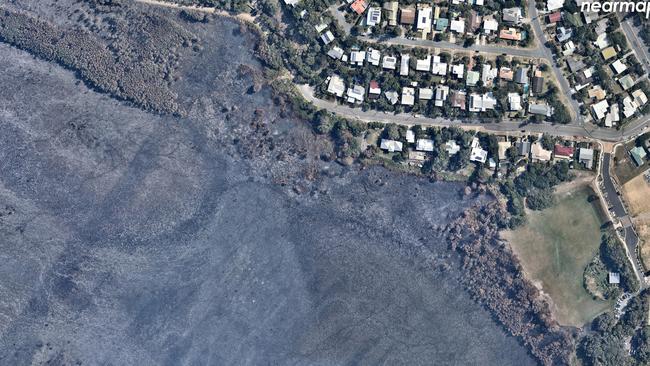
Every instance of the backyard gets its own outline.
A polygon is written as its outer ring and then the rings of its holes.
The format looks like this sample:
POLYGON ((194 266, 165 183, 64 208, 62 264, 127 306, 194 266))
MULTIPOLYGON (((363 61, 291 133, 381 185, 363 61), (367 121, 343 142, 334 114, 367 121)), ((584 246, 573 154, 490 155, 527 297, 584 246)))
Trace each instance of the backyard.
POLYGON ((502 237, 510 242, 512 248, 519 258, 527 274, 553 301, 552 309, 559 322, 564 325, 582 326, 609 307, 610 302, 596 300, 583 288, 583 271, 597 253, 601 238, 600 226, 601 220, 597 207, 588 202, 588 197, 594 193, 584 180, 580 185, 575 186, 575 182, 569 184, 574 186, 570 189, 560 186, 556 194, 557 202, 553 207, 542 211, 527 211, 528 224, 516 230, 503 232, 502 237))

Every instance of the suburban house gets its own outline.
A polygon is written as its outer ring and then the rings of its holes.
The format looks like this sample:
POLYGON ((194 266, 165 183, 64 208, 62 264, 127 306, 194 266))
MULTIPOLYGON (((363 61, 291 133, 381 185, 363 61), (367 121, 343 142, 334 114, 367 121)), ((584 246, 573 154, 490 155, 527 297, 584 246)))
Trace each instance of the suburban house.
POLYGON ((543 148, 541 142, 537 141, 531 145, 531 158, 535 161, 550 161, 552 152, 543 148))
POLYGON ((327 92, 336 96, 337 97, 342 97, 345 91, 346 87, 344 82, 342 78, 337 75, 331 75, 329 81, 327 91, 327 92))
POLYGON ((515 8, 509 8, 503 9, 502 14, 503 14, 503 18, 502 18, 504 22, 512 24, 517 24, 521 23, 522 17, 522 13, 521 8, 517 7, 513 7, 515 8))
POLYGON ((413 8, 401 8, 400 11, 400 23, 404 25, 413 26, 415 23, 416 14, 416 10, 413 8))
POLYGON ((406 87, 402 89, 401 103, 402 105, 413 106, 415 101, 415 89, 408 87, 406 87))
POLYGON ((521 96, 517 93, 508 93, 508 102, 510 111, 519 111, 522 109, 521 102, 521 96))
POLYGON ((579 162, 583 164, 584 164, 587 169, 592 169, 593 165, 594 154, 594 150, 589 148, 580 148, 579 151, 579 162))
POLYGON ((355 0, 350 6, 353 11, 358 15, 362 15, 365 11, 367 9, 368 5, 365 0, 355 0))
POLYGON ((417 15, 416 28, 422 39, 426 39, 431 30, 432 22, 432 8, 428 5, 422 4, 418 4, 418 11, 417 15))
POLYGON ((483 94, 470 94, 469 105, 469 112, 483 112, 494 109, 497 103, 496 99, 493 97, 491 92, 483 94))
POLYGON ((365 94, 366 91, 364 87, 360 85, 353 85, 353 87, 347 89, 347 101, 354 104, 354 103, 358 104, 363 102, 365 94))
POLYGON ((382 67, 383 69, 394 70, 396 69, 396 65, 397 61, 396 57, 392 56, 388 56, 386 54, 383 58, 382 67))
POLYGON ((487 159, 487 156, 488 152, 481 147, 480 144, 478 137, 474 137, 472 141, 471 148, 470 157, 470 161, 480 162, 481 163, 485 163, 487 159))
POLYGON ((547 117, 551 117, 553 113, 553 111, 552 107, 547 104, 543 103, 536 104, 534 103, 529 103, 529 105, 528 112, 535 115, 539 115, 547 117))
POLYGON ((644 163, 644 159, 646 158, 647 154, 644 148, 640 146, 636 146, 629 151, 630 155, 637 167, 642 166, 644 163))
POLYGON ((408 54, 401 54, 400 61, 400 76, 408 76, 409 74, 409 65, 410 55, 408 54))
POLYGON ((514 28, 509 28, 507 29, 502 29, 499 33, 499 38, 507 40, 517 41, 521 41, 522 39, 522 34, 519 32, 514 28))
POLYGON ((367 14, 366 21, 366 25, 369 26, 375 26, 380 24, 381 22, 381 12, 382 12, 380 7, 370 7, 367 14))
POLYGON ((528 75, 528 68, 518 68, 515 73, 514 77, 514 81, 519 84, 528 84, 529 80, 528 75))
POLYGON ((419 89, 418 98, 421 100, 429 100, 433 99, 433 95, 434 93, 433 89, 429 88, 421 88, 419 89))
POLYGON ((569 160, 573 158, 574 152, 574 148, 556 144, 554 147, 554 155, 556 159, 564 159, 569 160))
POLYGON ((393 140, 386 139, 382 139, 380 144, 380 148, 389 152, 401 152, 403 147, 403 146, 402 142, 393 140))
POLYGON ((398 7, 399 3, 396 1, 387 1, 389 2, 384 2, 382 7, 385 13, 388 20, 388 25, 391 26, 396 26, 397 24, 397 19, 398 7))
POLYGON ((459 108, 462 110, 466 110, 466 93, 463 91, 452 91, 450 98, 451 106, 454 108, 459 108))
POLYGON ((416 143, 416 150, 420 151, 433 152, 434 150, 434 143, 432 140, 428 139, 418 139, 416 143))

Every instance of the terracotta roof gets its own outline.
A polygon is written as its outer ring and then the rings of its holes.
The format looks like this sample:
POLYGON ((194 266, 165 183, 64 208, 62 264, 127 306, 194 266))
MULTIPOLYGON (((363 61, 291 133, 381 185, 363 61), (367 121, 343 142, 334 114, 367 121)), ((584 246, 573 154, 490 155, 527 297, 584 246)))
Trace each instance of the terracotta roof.
POLYGON ((368 5, 365 0, 356 0, 351 6, 352 9, 359 15, 363 14, 366 9, 368 5))
POLYGON ((554 150, 555 155, 563 156, 568 157, 572 157, 574 153, 574 149, 572 147, 568 147, 561 145, 555 145, 554 150))
POLYGON ((416 14, 415 9, 409 8, 405 8, 400 10, 400 23, 405 24, 415 24, 415 16, 416 14))
POLYGON ((560 21, 562 17, 560 12, 555 12, 548 15, 548 19, 550 23, 555 23, 560 21))

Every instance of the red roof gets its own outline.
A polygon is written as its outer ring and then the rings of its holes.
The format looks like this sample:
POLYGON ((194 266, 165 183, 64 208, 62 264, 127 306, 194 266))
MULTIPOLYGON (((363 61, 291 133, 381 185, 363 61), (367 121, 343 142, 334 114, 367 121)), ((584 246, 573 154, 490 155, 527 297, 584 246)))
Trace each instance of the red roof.
POLYGON ((554 12, 548 16, 549 23, 555 23, 561 20, 561 13, 559 12, 554 12))
POLYGON ((572 157, 574 153, 574 148, 572 147, 568 147, 561 145, 555 145, 554 150, 555 155, 563 156, 568 157, 572 157))
POLYGON ((377 81, 373 80, 371 80, 369 84, 371 89, 375 89, 379 88, 379 85, 377 81))
POLYGON ((368 5, 365 0, 356 0, 351 6, 352 9, 359 15, 363 14, 366 9, 368 5))

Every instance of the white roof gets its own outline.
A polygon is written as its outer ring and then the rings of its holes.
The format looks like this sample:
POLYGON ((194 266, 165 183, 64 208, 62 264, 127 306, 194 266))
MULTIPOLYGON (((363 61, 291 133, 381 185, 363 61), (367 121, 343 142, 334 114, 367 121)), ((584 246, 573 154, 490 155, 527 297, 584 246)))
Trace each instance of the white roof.
POLYGON ((450 140, 445 143, 445 149, 448 153, 450 155, 454 155, 459 152, 460 148, 460 147, 456 142, 455 140, 450 140))
POLYGON ((490 92, 485 94, 470 94, 470 98, 469 109, 470 112, 483 112, 492 109, 496 106, 497 102, 492 96, 490 92))
POLYGON ((452 65, 452 74, 456 75, 457 78, 462 78, 464 73, 464 64, 460 64, 456 65, 452 65))
POLYGON ((433 89, 429 88, 420 88, 419 91, 419 99, 426 100, 431 100, 433 97, 433 89))
POLYGON ((415 90, 412 88, 406 87, 402 89, 401 105, 413 105, 415 100, 415 90))
POLYGON ((592 160, 594 155, 594 150, 589 148, 580 148, 579 151, 579 159, 582 160, 592 160))
POLYGON ((602 101, 592 104, 592 109, 595 115, 597 120, 599 120, 605 117, 605 113, 606 114, 609 107, 607 100, 602 100, 602 101))
POLYGON ((318 34, 319 33, 320 33, 328 27, 327 24, 323 23, 314 26, 318 34))
POLYGON ((416 62, 416 70, 419 71, 429 71, 431 68, 431 55, 426 55, 428 56, 424 59, 417 59, 416 62))
POLYGON ((609 46, 609 44, 606 33, 602 33, 597 36, 597 40, 593 43, 600 49, 603 49, 609 46))
POLYGON ((407 54, 401 54, 400 74, 402 76, 408 76, 409 70, 409 64, 410 56, 407 54))
POLYGON ((443 106, 443 102, 447 99, 449 91, 449 87, 445 85, 438 85, 436 88, 435 105, 441 107, 443 106))
POLYGON ((434 149, 434 144, 432 140, 428 139, 418 139, 416 145, 416 150, 421 151, 425 151, 432 152, 434 149))
POLYGON ((384 150, 386 150, 390 152, 396 152, 394 151, 401 152, 403 147, 403 146, 402 142, 393 140, 386 139, 382 139, 380 144, 380 148, 384 150))
POLYGON ((518 111, 522 109, 521 102, 521 96, 517 93, 508 93, 508 100, 511 112, 512 111, 518 111))
POLYGON ((415 136, 414 132, 410 129, 409 128, 406 132, 406 139, 408 143, 411 143, 415 142, 415 136))
POLYGON ((382 67, 385 69, 395 70, 397 61, 396 57, 392 56, 387 56, 386 54, 383 58, 383 60, 382 67))
POLYGON ((627 66, 619 59, 614 62, 613 62, 611 66, 615 70, 616 74, 620 74, 621 73, 627 69, 627 66))
POLYGON ((450 29, 458 33, 464 33, 465 29, 465 22, 463 18, 461 18, 457 20, 452 20, 450 25, 450 29))
POLYGON ((609 284, 619 284, 620 282, 620 275, 619 273, 609 272, 608 276, 608 280, 609 284))
POLYGON ((562 8, 564 4, 564 0, 547 0, 547 10, 550 11, 551 11, 562 8))
POLYGON ((632 92, 632 96, 638 108, 639 107, 644 105, 647 103, 648 99, 644 92, 640 89, 639 89, 632 92))
POLYGON ((626 118, 627 118, 633 115, 636 111, 638 107, 635 102, 634 102, 630 96, 628 96, 624 98, 623 103, 623 113, 626 118))
POLYGON ((417 15, 417 21, 416 28, 420 30, 429 30, 431 29, 432 19, 432 8, 430 7, 419 8, 417 15))
POLYGON ((393 105, 397 103, 399 99, 399 94, 395 91, 385 91, 384 94, 390 103, 393 105))
POLYGON ((364 51, 351 51, 350 58, 350 62, 354 64, 363 65, 364 61, 366 57, 366 52, 364 51))
POLYGON ((498 73, 498 69, 496 68, 492 69, 491 65, 486 63, 482 66, 482 70, 481 79, 483 83, 484 86, 488 86, 492 84, 492 82, 496 77, 498 73))
POLYGON ((332 42, 335 38, 332 32, 328 30, 328 31, 321 35, 321 39, 325 45, 326 45, 332 42))
POLYGON ((342 48, 334 46, 336 47, 334 47, 328 51, 327 55, 334 59, 341 59, 341 58, 344 54, 344 52, 342 48))
POLYGON ((485 163, 487 158, 487 151, 481 148, 480 145, 479 141, 477 137, 474 137, 474 138, 472 142, 472 149, 470 153, 470 161, 475 161, 483 163, 485 163))
POLYGON ((531 156, 533 160, 550 161, 552 152, 549 150, 544 149, 541 143, 542 142, 536 141, 531 146, 531 156))
POLYGON ((379 7, 370 7, 369 6, 366 20, 366 24, 369 26, 374 26, 380 23, 381 21, 381 8, 379 7))
POLYGON ((498 28, 498 22, 494 19, 485 19, 483 24, 483 28, 488 34, 492 31, 496 31, 498 28))
POLYGON ((345 91, 346 86, 342 78, 337 75, 332 75, 330 78, 328 85, 328 90, 327 88, 328 93, 336 95, 338 97, 342 97, 345 91))
POLYGON ((443 76, 447 74, 447 63, 442 63, 441 60, 440 56, 434 56, 433 61, 432 68, 431 66, 431 71, 434 75, 438 75, 443 76))
POLYGON ((355 85, 352 87, 347 89, 348 101, 352 103, 357 102, 363 102, 365 93, 365 89, 363 86, 359 85, 355 85))
POLYGON ((367 61, 373 65, 378 67, 381 59, 381 54, 378 50, 370 48, 367 53, 367 61))

